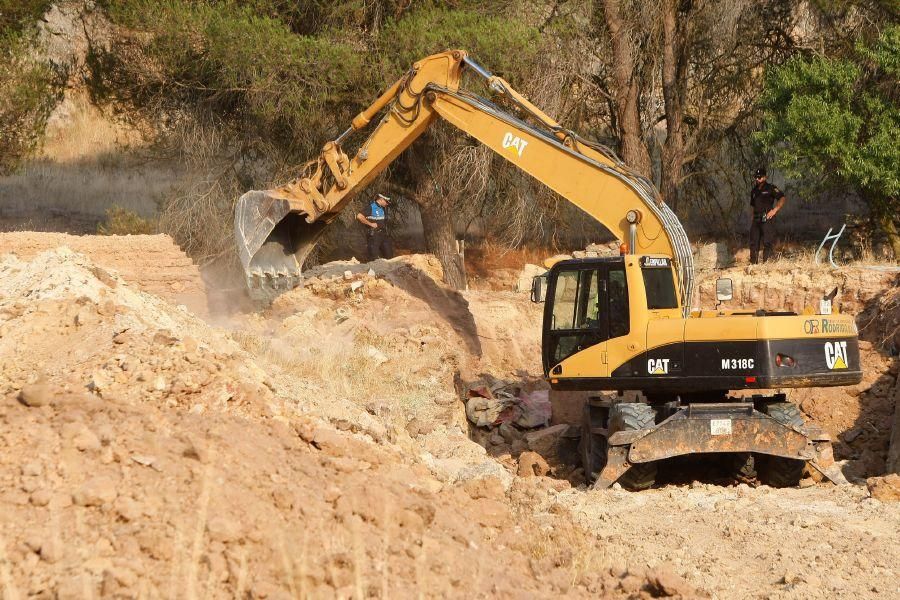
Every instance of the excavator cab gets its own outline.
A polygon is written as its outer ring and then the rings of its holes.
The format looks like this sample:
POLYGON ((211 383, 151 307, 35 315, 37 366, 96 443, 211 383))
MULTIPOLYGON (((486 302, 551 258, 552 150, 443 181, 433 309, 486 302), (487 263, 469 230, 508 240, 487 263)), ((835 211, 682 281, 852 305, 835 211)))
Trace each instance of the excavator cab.
MULTIPOLYGON (((623 257, 618 258, 569 261, 556 264, 548 273, 543 328, 543 364, 545 375, 559 374, 559 363, 571 356, 588 348, 603 344, 611 338, 627 335, 630 329, 628 286, 623 257)), ((597 367, 596 377, 609 376, 601 362, 597 367)))

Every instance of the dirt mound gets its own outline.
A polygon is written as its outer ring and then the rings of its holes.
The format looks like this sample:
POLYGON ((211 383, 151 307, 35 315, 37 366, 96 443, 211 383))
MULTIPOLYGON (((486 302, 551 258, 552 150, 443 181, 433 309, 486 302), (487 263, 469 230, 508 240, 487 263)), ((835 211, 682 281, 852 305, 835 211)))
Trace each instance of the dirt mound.
POLYGON ((201 319, 150 294, 134 290, 118 275, 92 263, 87 257, 64 248, 43 252, 27 263, 9 254, 0 261, 0 392, 15 393, 27 383, 39 380, 51 381, 56 388, 91 392, 105 398, 114 398, 134 403, 184 403, 198 413, 217 405, 242 405, 245 401, 264 404, 271 394, 264 385, 265 374, 258 368, 241 360, 239 345, 210 330, 201 319))
MULTIPOLYGON (((571 523, 562 507, 536 519, 533 507, 559 494, 560 483, 542 478, 515 480, 481 452, 480 460, 496 465, 493 473, 481 469, 476 445, 462 435, 452 444, 432 439, 408 424, 400 431, 378 429, 380 415, 402 412, 403 404, 393 395, 363 408, 345 401, 343 421, 323 406, 343 399, 322 386, 348 384, 337 367, 349 358, 367 357, 364 367, 380 364, 432 347, 447 345, 426 325, 405 347, 384 347, 385 357, 372 352, 378 333, 344 331, 342 362, 324 362, 321 356, 274 359, 274 351, 252 356, 239 345, 251 346, 252 334, 211 329, 193 315, 151 295, 135 290, 122 278, 65 248, 42 252, 29 263, 7 255, 0 263, 0 456, 0 561, 5 595, 71 597, 184 595, 191 597, 467 596, 485 592, 502 595, 556 595, 624 597, 638 590, 694 590, 672 572, 649 571, 630 581, 587 560, 592 538, 571 523), (360 428, 362 411, 370 415, 371 429, 360 428)), ((273 329, 286 335, 319 322, 309 334, 321 336, 347 322, 335 301, 336 320, 274 320, 273 329)), ((404 390, 427 394, 453 384, 452 378, 419 386, 432 377, 424 372, 404 390)), ((420 395, 407 399, 447 410, 432 398, 420 395)), ((329 315, 329 305, 320 295, 318 309, 329 315)), ((296 291, 302 301, 313 292, 296 291)), ((375 313, 360 312, 364 323, 375 313)))
MULTIPOLYGON (((0 467, 6 487, 2 497, 3 544, 12 582, 7 589, 25 596, 42 594, 79 597, 96 595, 277 598, 298 597, 390 597, 468 595, 486 590, 503 594, 567 594, 586 597, 588 588, 619 597, 619 579, 601 571, 579 572, 568 538, 578 542, 583 534, 556 515, 537 523, 526 513, 519 517, 499 482, 483 478, 475 485, 445 489, 419 465, 405 463, 400 455, 311 422, 249 422, 220 413, 199 416, 183 410, 134 407, 87 396, 57 395, 45 407, 29 408, 8 398, 0 404, 5 433, 0 467), (503 561, 485 556, 489 548, 502 549, 503 561), (24 456, 11 448, 33 449, 24 456)), ((550 493, 540 481, 521 482, 514 488, 525 497, 550 493)), ((587 550, 582 540, 575 552, 587 550)))
POLYGON ((457 389, 465 377, 519 381, 524 395, 537 386, 540 307, 513 293, 452 292, 437 281, 427 258, 394 259, 382 265, 330 266, 278 300, 266 314, 242 314, 223 328, 214 328, 168 302, 133 288, 125 279, 74 252, 58 248, 26 262, 8 255, 0 263, 0 591, 13 596, 348 597, 352 596, 703 597, 703 589, 730 594, 809 594, 818 586, 834 594, 893 590, 889 567, 896 558, 895 527, 900 504, 882 505, 859 486, 847 492, 827 487, 779 492, 707 486, 656 490, 639 494, 576 490, 539 459, 552 427, 488 450, 471 441, 457 389), (746 561, 748 547, 752 555, 803 561, 802 571, 772 572, 771 560, 746 561), (841 576, 812 578, 816 559, 841 567, 841 576), (530 451, 531 466, 511 455, 515 441, 530 451))
POLYGON ((207 315, 206 287, 201 277, 199 269, 167 235, 100 236, 76 236, 59 233, 11 232, 0 234, 0 256, 11 253, 23 260, 28 260, 45 251, 60 247, 66 247, 90 257, 93 264, 107 270, 116 271, 124 279, 142 291, 159 296, 177 305, 182 304, 198 315, 207 315))
POLYGON ((540 308, 512 293, 452 291, 440 282, 440 268, 432 257, 412 256, 362 265, 354 262, 334 263, 309 271, 303 286, 280 296, 265 315, 252 315, 236 321, 234 335, 244 348, 269 365, 268 371, 276 385, 299 399, 297 411, 322 416, 338 427, 352 428, 377 440, 389 440, 423 456, 433 473, 444 482, 453 483, 484 471, 509 480, 509 473, 469 440, 463 407, 460 401, 463 384, 488 373, 500 378, 514 378, 524 385, 540 386, 540 308))

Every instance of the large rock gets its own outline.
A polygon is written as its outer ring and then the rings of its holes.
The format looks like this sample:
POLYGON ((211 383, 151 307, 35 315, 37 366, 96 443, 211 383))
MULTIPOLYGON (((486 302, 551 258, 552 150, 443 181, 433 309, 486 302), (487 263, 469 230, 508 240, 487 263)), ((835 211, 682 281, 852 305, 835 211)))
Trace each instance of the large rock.
POLYGON ((517 473, 519 477, 525 477, 544 476, 548 474, 550 470, 549 466, 545 460, 538 453, 528 451, 523 453, 519 456, 517 473))
POLYGON ((731 266, 734 262, 734 258, 729 251, 727 244, 720 242, 716 242, 701 245, 697 248, 694 254, 694 265, 697 270, 708 270, 724 268, 731 266))
POLYGON ((527 445, 528 449, 540 455, 549 462, 558 462, 560 438, 565 434, 569 427, 567 424, 559 424, 553 426, 533 431, 525 434, 524 438, 527 445))
POLYGON ((521 413, 515 420, 514 423, 523 428, 528 428, 541 427, 548 424, 552 416, 548 390, 537 390, 529 393, 522 393, 517 400, 517 405, 521 413))
POLYGON ((896 502, 900 501, 900 475, 896 474, 890 474, 883 477, 872 477, 866 480, 867 486, 872 497, 883 502, 896 502))
POLYGON ((503 398, 502 399, 477 396, 478 395, 469 398, 466 402, 466 415, 469 421, 478 427, 489 427, 496 423, 499 419, 501 414, 507 407, 511 405, 511 399, 503 398))
POLYGON ((587 245, 584 251, 590 254, 601 257, 612 257, 620 255, 620 247, 622 242, 618 240, 614 240, 603 244, 593 243, 587 245))
POLYGON ((19 394, 19 401, 23 404, 29 407, 40 407, 51 403, 54 395, 51 386, 42 380, 37 382, 28 384, 23 387, 19 394))
POLYGON ((520 273, 516 286, 516 292, 531 292, 532 286, 533 278, 546 272, 546 269, 538 265, 530 264, 526 264, 520 273))

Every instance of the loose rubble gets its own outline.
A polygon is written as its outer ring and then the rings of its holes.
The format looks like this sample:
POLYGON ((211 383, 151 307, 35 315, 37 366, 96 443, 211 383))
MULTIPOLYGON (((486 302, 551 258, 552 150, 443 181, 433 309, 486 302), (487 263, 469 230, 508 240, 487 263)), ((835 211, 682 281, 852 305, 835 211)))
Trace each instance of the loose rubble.
MULTIPOLYGON (((472 596, 658 597, 859 595, 900 593, 890 567, 900 559, 896 527, 900 504, 882 498, 897 482, 868 467, 859 473, 867 485, 780 490, 699 483, 638 492, 586 490, 573 451, 578 429, 557 421, 540 372, 540 307, 517 292, 454 292, 441 285, 439 264, 431 257, 413 256, 365 264, 350 262, 323 265, 265 312, 240 313, 216 328, 172 302, 141 291, 115 270, 70 250, 54 249, 25 260, 9 255, 0 261, 0 567, 9 571, 0 588, 17 596, 351 597, 472 596)), ((864 351, 879 376, 861 385, 855 409, 827 423, 860 462, 866 449, 884 465, 887 437, 869 427, 873 404, 894 363, 873 346, 864 351)), ((829 413, 821 398, 808 406, 811 413, 829 413)))

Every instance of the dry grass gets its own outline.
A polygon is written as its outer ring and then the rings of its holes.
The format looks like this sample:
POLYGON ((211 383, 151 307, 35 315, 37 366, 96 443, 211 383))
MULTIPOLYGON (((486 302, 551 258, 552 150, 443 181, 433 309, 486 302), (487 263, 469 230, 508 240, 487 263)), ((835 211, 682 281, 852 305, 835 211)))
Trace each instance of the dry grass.
POLYGON ((542 264, 545 259, 559 252, 549 248, 537 247, 508 248, 490 240, 485 240, 476 245, 466 248, 466 267, 469 272, 480 277, 489 277, 492 271, 500 269, 520 269, 526 264, 542 264))
MULTIPOLYGON (((798 268, 811 269, 832 269, 828 259, 829 253, 829 245, 825 246, 819 253, 819 263, 815 263, 817 244, 811 243, 807 245, 785 244, 775 246, 774 256, 764 263, 754 266, 754 270, 771 271, 793 270, 798 268)), ((892 262, 876 255, 871 247, 864 247, 851 251, 843 239, 844 245, 839 242, 834 251, 834 262, 839 267, 862 267, 891 265, 892 262)))
POLYGON ((144 142, 143 134, 133 127, 127 126, 106 115, 92 103, 85 91, 77 91, 68 95, 54 111, 48 122, 40 158, 52 162, 62 164, 74 164, 103 155, 115 155, 132 148, 140 148, 144 142))
POLYGON ((100 222, 111 207, 117 206, 142 218, 150 218, 156 216, 158 203, 183 177, 183 169, 176 166, 152 162, 140 156, 142 137, 136 130, 125 127, 103 114, 84 97, 78 95, 66 99, 54 113, 48 125, 47 134, 41 154, 15 174, 0 178, 0 215, 5 219, 17 219, 25 226, 30 219, 39 224, 50 216, 61 219, 69 217, 75 222, 100 222))
POLYGON ((155 219, 147 219, 140 216, 117 205, 115 205, 106 211, 106 221, 98 225, 97 233, 103 235, 147 235, 157 233, 157 227, 155 219))
POLYGON ((302 381, 320 397, 346 400, 362 408, 373 399, 388 399, 405 414, 419 413, 425 406, 434 406, 434 399, 447 394, 445 377, 456 365, 433 353, 421 352, 410 347, 398 348, 386 339, 365 329, 358 329, 352 340, 336 338, 320 339, 274 338, 243 331, 232 332, 232 336, 245 350, 279 367, 294 380, 302 381), (389 356, 390 362, 381 360, 389 356))

